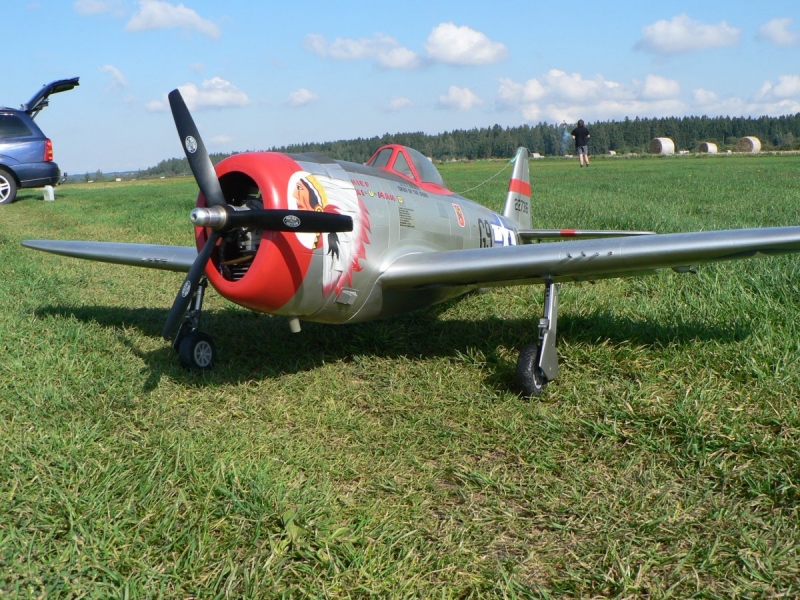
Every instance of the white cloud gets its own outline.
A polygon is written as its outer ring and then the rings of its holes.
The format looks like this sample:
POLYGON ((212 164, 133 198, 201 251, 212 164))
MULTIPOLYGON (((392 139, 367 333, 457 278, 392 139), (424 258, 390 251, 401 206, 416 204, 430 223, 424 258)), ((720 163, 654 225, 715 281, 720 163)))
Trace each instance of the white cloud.
POLYGON ((792 115, 800 113, 800 75, 782 75, 776 82, 766 81, 754 94, 751 100, 736 97, 726 98, 718 98, 715 93, 704 90, 696 90, 694 96, 695 106, 691 114, 726 115, 739 115, 757 117, 764 115, 778 116, 783 115, 792 115))
POLYGON ((680 83, 658 75, 649 75, 642 80, 634 79, 624 84, 604 79, 600 74, 590 80, 577 73, 569 74, 555 69, 537 78, 521 82, 506 78, 498 80, 497 107, 518 112, 526 123, 543 121, 553 123, 565 121, 572 123, 581 118, 587 121, 621 120, 627 117, 655 118, 688 115, 705 115, 714 116, 737 115, 750 116, 795 114, 800 112, 800 74, 783 75, 772 81, 767 81, 748 99, 740 97, 722 97, 710 89, 700 88, 694 89, 686 100, 682 99, 680 83))
POLYGON ((779 77, 778 82, 774 84, 768 81, 764 83, 756 96, 756 100, 780 100, 789 99, 800 100, 800 75, 784 75, 779 77))
POLYGON ((287 100, 287 105, 295 107, 302 106, 310 103, 319 100, 319 96, 316 94, 305 88, 301 88, 290 94, 287 100))
POLYGON ((705 106, 717 103, 718 99, 717 94, 712 91, 701 88, 697 88, 693 93, 694 102, 700 106, 705 106))
POLYGON ((383 68, 392 69, 410 69, 419 66, 421 62, 418 55, 414 52, 404 47, 398 45, 391 47, 383 47, 377 56, 378 65, 383 68))
MULTIPOLYGON (((201 110, 212 108, 223 108, 243 106, 250 103, 248 96, 231 83, 219 77, 215 77, 208 80, 204 80, 199 87, 192 83, 183 85, 178 87, 187 106, 190 111, 201 110)), ((170 109, 166 96, 161 100, 148 102, 145 106, 148 111, 156 112, 170 109)))
POLYGON ((766 115, 794 115, 800 112, 800 101, 793 99, 785 99, 779 101, 766 104, 752 105, 748 106, 748 114, 755 116, 766 115))
POLYGON ((385 109, 388 112, 398 112, 411 105, 411 100, 405 97, 393 97, 388 104, 385 109))
POLYGON ((110 81, 111 89, 115 90, 121 88, 128 87, 128 81, 119 69, 109 64, 102 66, 100 71, 109 75, 110 81))
POLYGON ((161 0, 139 0, 139 9, 127 23, 125 29, 129 31, 141 31, 178 28, 187 31, 195 31, 214 39, 218 39, 221 33, 219 27, 212 22, 199 16, 195 10, 188 8, 182 4, 175 5, 161 0))
MULTIPOLYGON (((402 45, 393 37, 383 34, 376 34, 369 38, 337 38, 330 42, 321 34, 307 34, 303 40, 306 49, 322 57, 337 60, 371 60, 383 69, 411 69, 419 67, 423 61, 418 53, 402 45)), ((425 45, 426 52, 432 60, 459 65, 482 65, 495 63, 507 58, 507 48, 501 43, 491 41, 485 34, 465 26, 459 27, 452 23, 442 23, 431 32, 425 45)))
POLYGON ((593 79, 587 79, 577 73, 569 73, 553 68, 543 76, 519 83, 507 78, 499 79, 498 102, 501 106, 514 109, 526 107, 523 112, 537 116, 543 113, 537 103, 542 102, 561 104, 589 104, 607 99, 616 100, 634 97, 633 89, 628 89, 616 82, 598 76, 593 79))
POLYGON ((661 54, 669 54, 702 50, 710 48, 732 46, 738 44, 741 31, 729 25, 724 21, 715 25, 704 24, 694 20, 684 13, 674 17, 671 21, 660 20, 650 25, 643 26, 642 37, 635 46, 636 49, 661 54))
POLYGON ((779 98, 792 98, 790 97, 800 98, 800 75, 784 75, 779 77, 779 80, 777 84, 773 89, 775 96, 779 98))
POLYGON ((761 26, 757 36, 759 40, 770 42, 776 45, 781 46, 788 47, 797 45, 800 38, 796 32, 789 30, 794 20, 790 18, 776 18, 761 26))
POLYGON ((578 73, 569 73, 554 69, 540 77, 520 83, 507 78, 499 80, 497 102, 500 107, 520 112, 526 122, 536 122, 542 120, 550 122, 575 122, 580 118, 587 120, 599 120, 618 119, 628 116, 670 116, 683 113, 686 107, 677 97, 680 90, 678 82, 660 76, 650 75, 642 82, 635 80, 628 84, 623 84, 597 76, 589 80, 578 73))
POLYGON ((369 40, 358 40, 342 38, 338 38, 329 44, 324 36, 317 34, 307 34, 304 43, 307 49, 323 57, 345 60, 356 60, 368 57, 370 44, 369 40))
POLYGON ((75 0, 73 7, 77 13, 86 15, 93 14, 100 14, 110 12, 119 6, 119 0, 75 0))
POLYGON ((464 110, 468 110, 484 102, 473 92, 468 88, 460 88, 451 84, 447 94, 439 97, 438 107, 446 109, 464 110))
POLYGON ((431 32, 425 45, 425 49, 431 59, 441 62, 462 65, 484 65, 496 63, 505 59, 508 53, 506 46, 499 42, 493 42, 483 33, 464 26, 459 27, 450 22, 440 24, 431 32))
POLYGON ((187 84, 179 87, 187 106, 191 110, 200 110, 208 108, 221 108, 247 105, 250 101, 246 94, 228 81, 218 77, 203 81, 200 87, 193 84, 187 84))
POLYGON ((371 38, 352 39, 348 38, 337 38, 329 43, 324 36, 317 34, 309 34, 305 37, 304 44, 307 49, 322 57, 338 60, 373 60, 380 68, 393 69, 410 69, 419 66, 421 62, 418 54, 404 47, 395 39, 387 35, 377 34, 371 38))
POLYGON ((163 112, 169 109, 167 100, 165 95, 164 100, 156 100, 148 101, 145 105, 145 109, 149 112, 163 112))
POLYGON ((541 82, 537 79, 531 79, 524 83, 518 83, 508 78, 500 78, 500 88, 498 93, 499 99, 502 104, 513 106, 519 104, 534 102, 543 97, 547 93, 541 82))
POLYGON ((655 100, 673 98, 678 96, 680 92, 680 85, 676 80, 668 79, 664 77, 656 75, 647 75, 641 94, 642 98, 649 100, 655 100))

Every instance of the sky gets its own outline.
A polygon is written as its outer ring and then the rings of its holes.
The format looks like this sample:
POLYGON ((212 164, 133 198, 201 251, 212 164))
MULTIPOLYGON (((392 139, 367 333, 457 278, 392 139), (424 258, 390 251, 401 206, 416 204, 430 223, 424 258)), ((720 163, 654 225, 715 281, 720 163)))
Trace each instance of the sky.
POLYGON ((80 88, 54 96, 36 121, 54 143, 56 162, 70 174, 137 170, 183 155, 165 95, 179 87, 210 152, 258 151, 294 143, 330 141, 420 131, 432 134, 459 129, 530 124, 682 116, 775 116, 800 113, 800 3, 796 0, 730 0, 726 2, 611 0, 605 2, 405 0, 401 2, 260 2, 240 0, 2 0, 3 33, 4 65, 0 86, 0 105, 18 107, 49 81, 80 76, 80 88))

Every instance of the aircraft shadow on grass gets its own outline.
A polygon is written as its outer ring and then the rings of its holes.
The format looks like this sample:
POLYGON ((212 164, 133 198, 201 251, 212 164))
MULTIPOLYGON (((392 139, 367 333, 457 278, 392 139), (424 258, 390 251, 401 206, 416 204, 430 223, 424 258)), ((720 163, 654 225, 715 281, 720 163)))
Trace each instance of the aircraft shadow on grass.
MULTIPOLYGON (((353 324, 343 327, 304 322, 302 333, 294 334, 289 331, 284 319, 258 313, 226 308, 205 313, 209 323, 225 322, 216 341, 229 362, 210 372, 189 371, 175 364, 172 348, 163 347, 153 351, 143 351, 124 333, 123 328, 133 327, 146 336, 159 338, 165 315, 165 309, 89 306, 83 307, 52 305, 36 310, 37 317, 71 318, 117 330, 119 340, 148 365, 150 373, 142 389, 147 393, 155 388, 164 373, 181 380, 187 385, 208 386, 217 383, 234 383, 314 370, 325 363, 365 355, 399 360, 429 357, 455 357, 461 354, 476 352, 483 356, 488 367, 485 385, 499 391, 514 389, 516 360, 503 354, 499 349, 519 347, 537 330, 539 315, 532 310, 530 317, 502 318, 491 315, 473 320, 440 319, 439 314, 461 299, 457 299, 425 311, 397 318, 353 324)), ((699 320, 674 325, 634 319, 599 312, 588 316, 561 315, 559 333, 563 339, 575 344, 627 343, 657 349, 673 343, 681 347, 701 341, 714 340, 722 344, 738 342, 747 338, 752 331, 744 324, 732 325, 728 322, 710 325, 699 320)))

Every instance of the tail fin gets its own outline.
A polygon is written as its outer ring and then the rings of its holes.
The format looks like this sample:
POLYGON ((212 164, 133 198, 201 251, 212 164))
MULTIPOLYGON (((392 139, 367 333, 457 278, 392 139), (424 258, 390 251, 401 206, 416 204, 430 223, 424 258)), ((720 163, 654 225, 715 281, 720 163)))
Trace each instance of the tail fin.
POLYGON ((510 180, 505 205, 503 211, 503 216, 518 224, 521 229, 531 229, 531 216, 530 187, 528 157, 528 150, 524 147, 520 147, 517 151, 514 161, 514 167, 510 180))

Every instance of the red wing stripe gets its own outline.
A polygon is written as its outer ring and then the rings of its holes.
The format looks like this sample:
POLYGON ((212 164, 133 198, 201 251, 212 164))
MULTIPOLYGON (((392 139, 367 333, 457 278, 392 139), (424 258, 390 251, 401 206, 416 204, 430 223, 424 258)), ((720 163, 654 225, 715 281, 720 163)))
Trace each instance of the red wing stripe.
POLYGON ((508 191, 521 194, 530 197, 531 187, 529 183, 522 180, 516 179, 510 179, 508 191))

